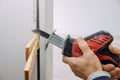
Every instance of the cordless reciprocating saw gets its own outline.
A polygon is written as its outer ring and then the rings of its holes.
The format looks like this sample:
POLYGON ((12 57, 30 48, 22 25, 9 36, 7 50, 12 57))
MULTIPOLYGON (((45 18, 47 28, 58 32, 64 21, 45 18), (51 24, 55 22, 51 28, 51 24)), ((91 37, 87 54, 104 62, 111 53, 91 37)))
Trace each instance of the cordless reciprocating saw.
MULTIPOLYGON (((113 40, 113 38, 111 34, 105 31, 100 31, 95 33, 91 35, 88 35, 90 36, 84 38, 86 41, 91 50, 95 53, 100 60, 102 64, 112 64, 116 67, 120 67, 119 63, 120 61, 119 57, 118 56, 114 54, 109 51, 108 47, 111 43, 113 40)), ((76 39, 71 38, 69 37, 66 42, 66 44, 65 48, 63 52, 64 55, 68 56, 72 57, 70 56, 78 57, 83 55, 83 54, 78 45, 76 39)))
MULTIPOLYGON (((108 32, 102 30, 102 31, 97 32, 88 36, 84 38, 86 41, 91 50, 95 53, 103 65, 104 64, 112 64, 116 67, 120 67, 119 63, 120 61, 119 57, 109 51, 108 47, 111 43, 113 40, 113 39, 112 35, 108 32)), ((72 38, 69 35, 65 38, 67 39, 64 39, 61 37, 55 34, 55 32, 54 30, 52 34, 49 34, 41 30, 37 29, 33 30, 33 32, 34 32, 41 35, 42 36, 47 39, 49 40, 47 40, 46 49, 48 45, 48 43, 51 43, 62 49, 63 53, 62 51, 63 55, 65 55, 71 57, 78 57, 83 55, 83 54, 78 45, 76 39, 72 38)))

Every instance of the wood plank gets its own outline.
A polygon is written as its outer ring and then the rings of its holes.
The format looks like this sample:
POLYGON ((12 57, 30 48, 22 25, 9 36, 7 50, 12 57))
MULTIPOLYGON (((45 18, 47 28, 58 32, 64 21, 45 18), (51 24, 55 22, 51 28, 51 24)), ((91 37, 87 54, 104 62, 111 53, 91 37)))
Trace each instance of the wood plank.
POLYGON ((38 38, 39 40, 39 37, 40 36, 36 35, 31 39, 33 40, 29 40, 31 41, 26 45, 25 50, 26 62, 33 48, 33 46, 35 43, 38 38))
POLYGON ((31 80, 32 73, 35 62, 37 55, 37 50, 39 47, 39 36, 35 36, 30 42, 31 43, 28 43, 27 47, 28 45, 27 49, 28 48, 29 51, 30 49, 29 53, 29 57, 27 56, 28 57, 27 60, 26 64, 24 68, 24 74, 25 80, 31 80), (31 48, 31 46, 32 46, 32 47, 31 48))

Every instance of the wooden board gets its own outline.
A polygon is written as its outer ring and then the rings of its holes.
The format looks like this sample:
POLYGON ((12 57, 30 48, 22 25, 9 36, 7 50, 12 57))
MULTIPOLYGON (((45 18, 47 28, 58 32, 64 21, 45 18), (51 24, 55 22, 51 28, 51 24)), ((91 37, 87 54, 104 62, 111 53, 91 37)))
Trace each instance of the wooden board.
POLYGON ((30 42, 26 45, 25 50, 26 59, 26 63, 24 69, 24 74, 25 80, 31 80, 31 76, 32 76, 33 69, 35 62, 35 61, 37 57, 37 51, 39 48, 39 36, 37 35, 35 35, 31 41, 30 39, 30 42))

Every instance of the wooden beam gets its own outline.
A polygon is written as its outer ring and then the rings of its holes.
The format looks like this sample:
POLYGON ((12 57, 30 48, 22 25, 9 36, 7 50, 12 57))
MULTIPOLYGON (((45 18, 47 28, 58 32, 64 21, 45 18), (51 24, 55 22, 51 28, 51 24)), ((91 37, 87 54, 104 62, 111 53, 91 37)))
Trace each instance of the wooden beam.
POLYGON ((39 37, 38 35, 35 35, 31 41, 30 39, 30 42, 26 45, 25 50, 26 60, 26 62, 31 52, 36 41, 37 39, 38 41, 39 37))
POLYGON ((36 59, 37 53, 37 51, 39 47, 39 36, 35 36, 28 44, 26 48, 27 49, 26 53, 27 55, 26 56, 26 60, 27 60, 26 64, 24 68, 24 74, 25 80, 31 80, 32 73, 34 65, 36 59), (27 52, 28 52, 28 53, 27 54, 27 52))

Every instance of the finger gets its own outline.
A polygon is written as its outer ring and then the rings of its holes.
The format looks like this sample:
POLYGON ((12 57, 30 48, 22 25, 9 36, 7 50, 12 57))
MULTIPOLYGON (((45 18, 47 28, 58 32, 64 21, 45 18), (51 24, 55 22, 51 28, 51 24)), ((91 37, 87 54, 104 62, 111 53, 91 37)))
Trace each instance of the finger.
POLYGON ((116 75, 118 80, 119 78, 120 80, 120 72, 116 75))
POLYGON ((109 45, 109 49, 112 53, 117 55, 120 56, 120 47, 116 45, 109 45))
POLYGON ((103 70, 109 72, 113 70, 115 69, 113 68, 115 68, 113 64, 105 64, 107 65, 102 65, 103 70))
POLYGON ((81 50, 84 54, 89 53, 91 51, 89 47, 88 46, 87 42, 81 37, 77 39, 78 44, 81 50))
POLYGON ((119 80, 120 78, 120 73, 117 74, 117 75, 112 78, 119 80))
POLYGON ((116 78, 116 74, 117 76, 120 72, 120 69, 118 68, 113 69, 115 70, 110 71, 111 77, 116 78))
POLYGON ((76 62, 74 61, 76 61, 74 57, 71 57, 63 56, 63 59, 62 59, 64 63, 71 65, 74 63, 76 62))

